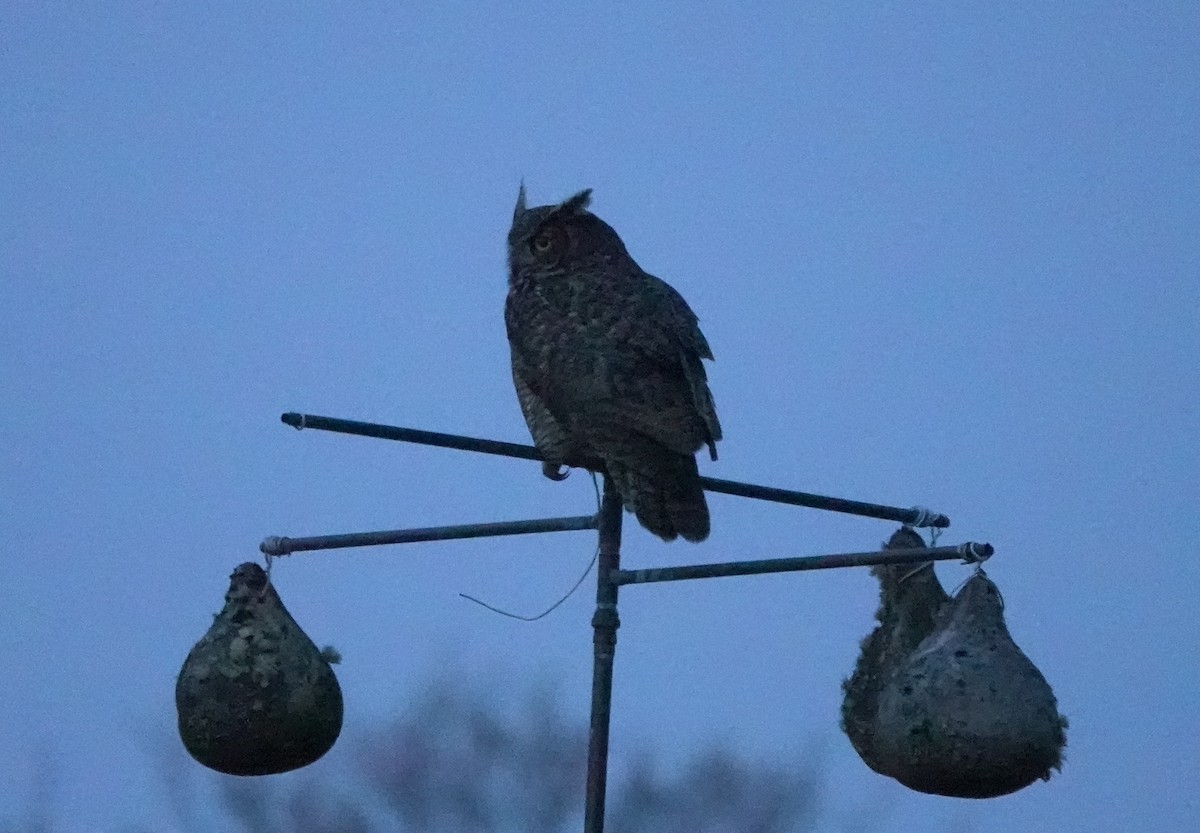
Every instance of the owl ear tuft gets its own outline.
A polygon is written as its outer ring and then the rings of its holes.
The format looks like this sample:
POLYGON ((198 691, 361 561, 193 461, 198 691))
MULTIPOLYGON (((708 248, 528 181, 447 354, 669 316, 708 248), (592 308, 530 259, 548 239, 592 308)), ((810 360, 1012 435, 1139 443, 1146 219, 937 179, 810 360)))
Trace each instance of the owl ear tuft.
POLYGON ((562 203, 558 208, 558 212, 574 214, 585 209, 589 206, 591 199, 592 189, 588 188, 577 193, 562 203))
POLYGON ((523 178, 520 184, 518 196, 513 215, 514 223, 518 217, 526 211, 526 193, 523 178))

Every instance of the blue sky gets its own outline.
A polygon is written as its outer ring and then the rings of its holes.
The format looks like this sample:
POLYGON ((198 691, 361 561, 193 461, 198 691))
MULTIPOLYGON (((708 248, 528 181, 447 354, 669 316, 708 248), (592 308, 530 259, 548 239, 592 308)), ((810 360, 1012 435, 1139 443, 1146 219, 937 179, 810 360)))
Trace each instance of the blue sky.
MULTIPOLYGON (((504 238, 520 178, 536 204, 586 188, 642 266, 672 283, 697 311, 717 358, 709 374, 727 439, 706 474, 886 503, 931 505, 954 519, 946 541, 989 540, 1013 635, 1052 683, 1071 725, 1064 773, 1010 797, 977 803, 921 796, 867 770, 837 730, 838 687, 871 623, 876 591, 865 570, 628 588, 623 598, 612 749, 648 738, 670 757, 721 739, 756 757, 824 755, 833 830, 858 807, 878 808, 886 830, 929 821, 946 829, 1187 830, 1200 815, 1196 540, 1200 539, 1200 244, 1200 12, 1190 3, 928 4, 597 4, 586 9, 545 4, 12 4, 0 10, 0 522, 3 714, 0 718, 0 820, 18 815, 37 773, 57 767, 64 831, 161 821, 155 766, 173 754, 173 675, 221 602, 228 574, 265 537, 579 514, 593 505, 587 477, 551 484, 533 464, 283 428, 277 414, 295 410, 527 442, 511 386, 503 324, 504 238)), ((396 712, 430 674, 449 665, 475 680, 550 680, 582 720, 590 684, 589 591, 535 626, 501 619, 456 597, 463 591, 516 611, 539 611, 573 582, 594 548, 587 532, 299 556, 276 567, 276 586, 312 637, 338 646, 351 727, 396 712)), ((875 548, 891 525, 712 496, 712 539, 668 547, 628 522, 624 563, 639 566, 875 548)), ((939 571, 951 588, 968 574, 952 564, 939 571)))

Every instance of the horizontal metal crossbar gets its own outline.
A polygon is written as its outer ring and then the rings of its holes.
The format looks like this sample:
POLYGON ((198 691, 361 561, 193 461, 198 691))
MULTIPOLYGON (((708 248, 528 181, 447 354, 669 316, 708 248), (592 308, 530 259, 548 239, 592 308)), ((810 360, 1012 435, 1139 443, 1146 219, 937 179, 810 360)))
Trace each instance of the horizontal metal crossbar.
MULTIPOLYGON (((527 445, 320 416, 289 412, 281 415, 281 422, 298 429, 308 428, 378 438, 540 461, 545 459, 536 448, 527 445)), ((919 527, 947 528, 951 523, 947 516, 920 508, 902 508, 713 478, 701 477, 702 486, 709 491, 780 503, 893 521, 919 527)), ((600 472, 603 468, 597 460, 568 460, 569 465, 600 472)))
POLYGON ((968 563, 981 563, 994 553, 992 545, 969 542, 955 546, 904 549, 719 563, 633 570, 615 570, 610 575, 610 580, 619 585, 672 581, 717 577, 814 570, 848 567, 918 563, 959 558, 968 563))
POLYGON ((294 538, 275 536, 267 537, 260 545, 259 550, 268 556, 281 556, 303 551, 474 538, 548 532, 591 530, 597 529, 598 523, 596 515, 542 519, 395 530, 294 538))

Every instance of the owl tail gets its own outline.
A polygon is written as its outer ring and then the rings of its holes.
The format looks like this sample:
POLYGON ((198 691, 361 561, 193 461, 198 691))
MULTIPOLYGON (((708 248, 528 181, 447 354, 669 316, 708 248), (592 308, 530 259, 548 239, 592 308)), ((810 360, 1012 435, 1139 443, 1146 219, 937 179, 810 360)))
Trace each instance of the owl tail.
POLYGON ((622 497, 626 510, 634 513, 641 525, 665 541, 671 541, 680 536, 689 541, 698 542, 707 538, 710 531, 710 518, 695 458, 656 445, 652 448, 641 448, 637 454, 604 457, 606 467, 622 497))

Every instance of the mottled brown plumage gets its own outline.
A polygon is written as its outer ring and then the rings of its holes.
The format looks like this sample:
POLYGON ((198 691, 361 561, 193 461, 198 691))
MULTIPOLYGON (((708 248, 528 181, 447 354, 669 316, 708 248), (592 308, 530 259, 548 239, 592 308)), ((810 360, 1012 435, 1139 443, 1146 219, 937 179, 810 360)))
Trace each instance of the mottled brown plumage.
POLYGON ((695 315, 675 289, 637 266, 613 228, 587 210, 591 190, 582 191, 561 204, 526 208, 522 185, 508 238, 509 287, 505 311, 514 382, 520 405, 537 447, 547 459, 545 473, 553 478, 566 459, 588 457, 600 459, 620 491, 625 505, 649 531, 668 541, 680 536, 697 542, 709 536, 710 522, 694 454, 706 444, 714 461, 721 432, 702 360, 713 358, 695 315))

